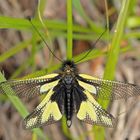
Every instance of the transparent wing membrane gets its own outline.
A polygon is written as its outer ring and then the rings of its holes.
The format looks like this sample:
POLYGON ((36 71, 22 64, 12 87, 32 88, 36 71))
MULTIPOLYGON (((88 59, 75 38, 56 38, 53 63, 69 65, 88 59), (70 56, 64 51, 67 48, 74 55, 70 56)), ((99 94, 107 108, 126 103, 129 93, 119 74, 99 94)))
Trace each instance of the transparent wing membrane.
POLYGON ((80 85, 94 95, 94 97, 104 99, 110 100, 114 100, 124 98, 128 98, 134 96, 140 95, 140 86, 139 86, 132 84, 120 82, 108 80, 106 80, 95 78, 91 76, 83 74, 80 74, 78 78, 80 81, 81 82, 80 85))
POLYGON ((31 97, 35 96, 40 95, 43 93, 47 93, 49 90, 50 89, 55 86, 58 82, 58 74, 51 74, 49 75, 44 76, 36 78, 35 78, 24 80, 15 80, 7 81, 0 83, 0 94, 4 94, 6 90, 7 95, 8 94, 15 95, 21 97, 31 97), (12 89, 15 92, 11 92, 12 89))

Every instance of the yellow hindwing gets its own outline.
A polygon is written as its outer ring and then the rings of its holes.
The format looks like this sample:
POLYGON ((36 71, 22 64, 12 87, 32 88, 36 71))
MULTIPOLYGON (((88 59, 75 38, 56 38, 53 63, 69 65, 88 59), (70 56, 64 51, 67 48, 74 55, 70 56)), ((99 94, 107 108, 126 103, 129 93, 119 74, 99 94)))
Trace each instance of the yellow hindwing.
POLYGON ((50 90, 46 96, 42 101, 31 114, 32 115, 27 116, 24 121, 25 128, 28 129, 38 127, 44 124, 49 124, 54 123, 61 119, 62 117, 62 115, 56 102, 55 101, 51 101, 50 98, 53 94, 54 93, 53 90, 50 90))
POLYGON ((97 102, 91 94, 86 90, 85 89, 84 93, 87 97, 87 100, 86 101, 82 101, 78 112, 77 114, 77 118, 88 123, 93 124, 105 126, 112 127, 114 126, 114 121, 115 121, 113 117, 113 116, 108 113, 103 109, 102 108, 97 102))

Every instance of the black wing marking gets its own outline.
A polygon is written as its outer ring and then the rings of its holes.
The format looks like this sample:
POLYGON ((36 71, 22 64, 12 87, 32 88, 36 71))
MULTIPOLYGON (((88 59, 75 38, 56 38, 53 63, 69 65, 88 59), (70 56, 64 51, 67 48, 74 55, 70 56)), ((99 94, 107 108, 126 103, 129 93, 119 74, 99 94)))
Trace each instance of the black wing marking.
POLYGON ((79 111, 80 106, 82 102, 82 101, 86 101, 87 100, 87 96, 83 93, 83 88, 77 84, 75 84, 75 88, 74 86, 72 94, 73 98, 73 102, 74 106, 73 104, 74 109, 73 112, 76 113, 79 111))
POLYGON ((88 91, 84 91, 82 92, 86 95, 87 99, 86 100, 81 102, 80 107, 77 113, 77 118, 82 121, 88 123, 92 125, 98 125, 106 127, 114 127, 116 123, 116 119, 110 114, 99 105, 91 94, 88 91))
POLYGON ((7 81, 0 83, 0 94, 4 94, 5 92, 4 88, 5 89, 7 89, 5 90, 10 92, 7 92, 7 94, 16 95, 20 97, 25 97, 29 98, 35 96, 40 95, 44 93, 47 93, 49 90, 51 88, 57 84, 58 83, 59 75, 57 74, 50 74, 48 75, 47 75, 35 78, 28 79, 22 80, 15 80, 7 81), (11 92, 11 89, 15 91, 16 92, 11 92))
POLYGON ((95 78, 91 76, 83 74, 80 74, 78 77, 79 84, 85 89, 89 91, 91 93, 93 93, 94 97, 104 99, 108 99, 106 100, 110 99, 112 100, 124 98, 128 98, 132 96, 135 96, 140 95, 140 86, 139 86, 132 84, 120 82, 108 80, 106 80, 95 78))

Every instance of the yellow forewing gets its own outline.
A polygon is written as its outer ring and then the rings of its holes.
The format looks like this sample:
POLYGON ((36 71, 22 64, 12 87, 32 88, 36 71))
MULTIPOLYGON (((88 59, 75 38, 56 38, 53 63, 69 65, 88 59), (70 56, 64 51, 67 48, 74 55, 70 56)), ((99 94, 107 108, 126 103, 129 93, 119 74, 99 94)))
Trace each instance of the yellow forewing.
POLYGON ((93 87, 95 87, 96 91, 96 94, 94 94, 97 100, 97 98, 108 100, 116 100, 124 98, 126 99, 133 96, 137 96, 140 95, 140 86, 135 85, 130 83, 125 83, 117 81, 107 80, 96 78, 89 75, 83 74, 79 74, 79 76, 84 80, 80 80, 80 78, 77 79, 82 82, 84 83, 79 83, 83 88, 91 93, 94 93, 92 92, 93 88, 92 90, 93 87), (89 85, 94 86, 91 88, 90 86, 89 85), (85 84, 90 84, 88 85, 87 85, 85 84))
POLYGON ((58 82, 58 76, 57 78, 58 74, 53 73, 55 74, 49 74, 44 76, 33 78, 26 79, 16 80, 7 81, 0 83, 0 93, 3 94, 5 93, 5 90, 3 89, 7 89, 10 91, 8 92, 7 93, 7 94, 14 95, 16 95, 20 97, 26 97, 28 98, 33 97, 39 95, 43 93, 47 93, 49 89, 53 88, 58 82), (11 91, 13 90, 14 92, 11 91))
POLYGON ((80 74, 78 75, 86 79, 97 80, 98 78, 90 76, 91 75, 82 74, 80 74))
POLYGON ((59 75, 56 73, 51 73, 53 74, 49 74, 42 76, 34 78, 30 78, 33 79, 46 79, 53 78, 59 75))
MULTIPOLYGON (((54 74, 49 74, 42 76, 37 77, 28 79, 22 79, 17 81, 19 82, 25 83, 29 81, 31 82, 37 80, 38 82, 42 82, 48 80, 57 76, 59 75, 56 73, 52 73, 54 74)), ((16 83, 17 80, 15 80, 16 83)), ((15 81, 13 81, 13 82, 14 82, 15 81)))

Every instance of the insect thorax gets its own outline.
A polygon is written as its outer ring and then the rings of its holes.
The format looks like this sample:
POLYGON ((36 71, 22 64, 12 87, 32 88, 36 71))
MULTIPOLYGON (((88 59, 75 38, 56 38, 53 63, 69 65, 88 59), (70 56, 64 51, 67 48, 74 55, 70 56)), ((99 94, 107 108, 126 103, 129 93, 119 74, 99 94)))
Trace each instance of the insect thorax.
POLYGON ((72 61, 66 60, 68 61, 64 61, 60 70, 62 71, 60 72, 62 76, 63 80, 62 80, 65 84, 70 85, 68 84, 72 84, 75 79, 77 74, 78 74, 78 71, 76 66, 74 62, 72 61))

